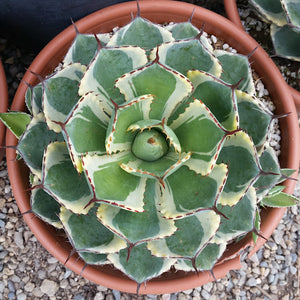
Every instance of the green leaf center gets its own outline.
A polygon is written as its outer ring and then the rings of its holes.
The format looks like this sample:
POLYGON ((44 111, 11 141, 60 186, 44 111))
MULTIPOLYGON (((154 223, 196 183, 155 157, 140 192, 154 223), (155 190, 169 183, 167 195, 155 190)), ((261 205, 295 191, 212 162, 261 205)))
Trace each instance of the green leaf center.
POLYGON ((168 151, 169 147, 164 134, 154 129, 149 129, 151 130, 146 130, 141 132, 137 134, 133 142, 132 147, 132 153, 138 158, 147 161, 154 161, 164 156, 168 151))

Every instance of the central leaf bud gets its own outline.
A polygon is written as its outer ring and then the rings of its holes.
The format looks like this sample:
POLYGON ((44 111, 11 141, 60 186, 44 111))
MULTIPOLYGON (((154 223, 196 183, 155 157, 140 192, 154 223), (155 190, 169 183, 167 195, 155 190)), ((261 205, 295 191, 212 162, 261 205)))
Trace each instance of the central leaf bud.
POLYGON ((137 134, 133 142, 132 147, 132 153, 138 158, 147 161, 154 161, 160 158, 165 155, 168 151, 168 145, 164 134, 154 129, 149 130, 145 130, 137 134))

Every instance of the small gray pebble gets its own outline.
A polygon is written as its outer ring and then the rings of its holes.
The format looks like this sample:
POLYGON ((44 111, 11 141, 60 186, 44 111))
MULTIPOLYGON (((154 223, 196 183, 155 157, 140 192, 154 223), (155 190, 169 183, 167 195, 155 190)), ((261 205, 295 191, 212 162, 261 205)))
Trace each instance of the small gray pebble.
POLYGON ((11 300, 15 299, 15 295, 16 297, 15 292, 9 292, 8 295, 8 299, 11 300))
POLYGON ((293 253, 291 254, 292 258, 292 263, 295 263, 297 261, 297 257, 298 257, 296 253, 293 253))
POLYGON ((252 287, 256 286, 256 279, 252 277, 248 279, 246 283, 247 286, 252 287))
POLYGON ((17 295, 17 300, 26 300, 27 298, 27 296, 23 293, 17 295))
POLYGON ((5 288, 5 286, 4 282, 0 281, 0 293, 2 294, 5 288))
POLYGON ((0 172, 0 177, 2 177, 2 178, 6 176, 7 176, 8 172, 7 170, 3 170, 1 171, 0 172))
POLYGON ((0 251, 0 259, 3 259, 8 255, 8 251, 4 250, 5 251, 0 251))
POLYGON ((40 270, 39 269, 38 274, 39 279, 45 279, 46 277, 46 271, 44 270, 40 270))
POLYGON ((15 232, 14 239, 14 240, 16 244, 19 248, 24 248, 24 243, 23 236, 21 232, 15 232))
POLYGON ((85 300, 85 299, 82 295, 78 294, 74 296, 74 300, 85 300))
POLYGON ((8 284, 8 288, 10 292, 15 292, 15 287, 13 281, 9 280, 7 286, 8 284))
POLYGON ((116 290, 112 290, 113 294, 115 298, 115 300, 120 300, 121 296, 120 291, 116 290))
POLYGON ((275 255, 276 260, 285 260, 285 257, 282 255, 275 255))
POLYGON ((272 242, 273 241, 268 241, 268 245, 269 245, 271 249, 277 249, 277 247, 276 243, 272 242))
POLYGON ((177 300, 177 293, 172 293, 170 297, 170 300, 177 300))
POLYGON ((226 289, 229 293, 231 291, 234 285, 233 284, 231 280, 229 282, 228 280, 228 285, 227 285, 226 289))
POLYGON ((69 269, 66 269, 66 271, 64 275, 64 279, 70 278, 69 277, 72 273, 73 272, 69 269))
POLYGON ((205 299, 210 299, 211 296, 210 293, 208 293, 204 288, 201 292, 201 296, 205 299))
POLYGON ((114 300, 114 296, 112 294, 108 294, 105 299, 108 300, 114 300))
POLYGON ((256 254, 259 261, 261 261, 261 260, 263 256, 263 248, 260 248, 258 252, 256 254))
POLYGON ((278 263, 274 261, 272 261, 272 267, 274 271, 274 273, 276 273, 278 272, 276 271, 281 269, 278 263))
POLYGON ((241 276, 241 277, 238 282, 238 286, 243 286, 245 284, 246 280, 246 275, 245 275, 241 276))
POLYGON ((266 261, 262 261, 260 264, 260 267, 268 268, 269 266, 267 262, 266 261))
POLYGON ((279 255, 282 255, 283 254, 281 246, 278 246, 276 253, 279 255))
POLYGON ((0 220, 0 228, 4 228, 5 227, 5 223, 1 218, 0 220))
POLYGON ((273 285, 277 285, 279 277, 278 273, 274 275, 274 279, 272 283, 273 285))
POLYGON ((292 255, 288 254, 285 256, 285 265, 287 266, 291 265, 292 261, 292 255))

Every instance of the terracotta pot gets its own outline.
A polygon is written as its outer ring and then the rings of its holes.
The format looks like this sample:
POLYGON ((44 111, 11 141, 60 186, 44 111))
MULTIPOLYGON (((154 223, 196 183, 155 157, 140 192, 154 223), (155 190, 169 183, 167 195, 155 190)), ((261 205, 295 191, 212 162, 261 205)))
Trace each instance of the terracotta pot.
MULTIPOLYGON (((142 16, 155 22, 160 23, 173 21, 179 22, 188 20, 194 8, 193 24, 200 28, 205 23, 205 31, 220 37, 235 48, 241 53, 248 54, 259 45, 252 38, 225 18, 205 9, 187 3, 172 1, 142 1, 140 4, 142 16)), ((266 85, 277 107, 277 114, 290 113, 288 117, 281 119, 280 123, 282 130, 282 150, 281 163, 282 167, 297 169, 299 162, 299 145, 298 122, 296 110, 287 86, 275 65, 262 48, 258 47, 252 58, 253 66, 266 85)), ((80 32, 108 32, 117 25, 126 25, 131 19, 131 12, 136 13, 136 2, 127 2, 101 10, 82 19, 76 23, 80 32)), ((214 280, 210 272, 205 272, 198 275, 194 273, 175 272, 171 271, 147 283, 146 288, 143 284, 138 292, 144 294, 159 294, 168 293, 190 289, 214 280)), ((62 59, 75 35, 74 28, 70 26, 49 43, 36 58, 30 67, 31 70, 44 76, 50 72, 62 59)), ((24 214, 25 220, 33 232, 46 249, 62 262, 66 261, 70 252, 70 246, 60 232, 47 225, 37 218, 32 218, 32 214, 24 214)), ((137 284, 110 266, 99 267, 87 266, 82 275, 89 280, 107 287, 127 292, 136 293, 137 284)), ((28 187, 28 170, 21 161, 15 161, 15 151, 7 148, 8 166, 13 192, 22 213, 30 210, 29 193, 25 191, 28 187)), ((240 251, 251 244, 251 233, 246 238, 230 247, 223 257, 223 262, 218 264, 213 271, 216 278, 222 278, 230 269, 240 269, 239 255, 240 251)), ((265 237, 269 237, 283 216, 285 209, 267 209, 263 211, 262 222, 262 232, 265 237)), ((22 81, 14 98, 12 109, 17 110, 24 110, 24 95, 27 87, 22 81)), ((79 274, 85 264, 74 255, 66 262, 65 266, 79 274)), ((37 78, 27 71, 23 80, 31 84, 37 83, 37 78)), ((295 180, 290 180, 286 183, 286 192, 292 193, 295 184, 295 180)), ((17 141, 12 134, 7 134, 7 144, 14 145, 17 141)), ((263 239, 259 239, 252 251, 257 251, 265 241, 263 239)))
MULTIPOLYGON (((224 6, 226 13, 227 17, 235 24, 241 29, 244 30, 244 27, 241 21, 238 10, 236 0, 224 0, 224 6)), ((300 92, 293 88, 289 86, 290 93, 291 93, 295 103, 298 113, 300 113, 300 92)))
MULTIPOLYGON (((4 69, 1 60, 0 63, 0 113, 3 112, 7 112, 8 106, 8 91, 6 78, 4 69)), ((5 149, 3 148, 5 144, 5 138, 6 128, 2 122, 0 122, 0 163, 5 153, 5 149)))

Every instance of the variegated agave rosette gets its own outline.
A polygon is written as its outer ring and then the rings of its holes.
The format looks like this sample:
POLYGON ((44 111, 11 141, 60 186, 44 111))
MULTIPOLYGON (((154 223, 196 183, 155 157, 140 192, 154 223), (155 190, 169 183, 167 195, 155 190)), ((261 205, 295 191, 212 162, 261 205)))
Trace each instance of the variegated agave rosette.
POLYGON ((33 186, 31 200, 32 212, 50 224, 64 229, 73 247, 87 264, 112 264, 139 284, 158 276, 172 267, 183 271, 212 270, 230 242, 250 232, 257 235, 259 231, 258 203, 272 203, 273 197, 283 196, 283 187, 274 186, 290 171, 280 169, 274 150, 268 146, 266 137, 273 117, 256 98, 248 57, 219 50, 214 50, 205 34, 192 25, 191 21, 160 26, 138 16, 127 25, 119 29, 113 34, 77 34, 60 67, 36 86, 27 88, 26 102, 31 114, 12 112, 0 116, 19 139, 17 151, 31 170, 33 186), (12 118, 25 128, 20 130, 12 124, 12 118))

